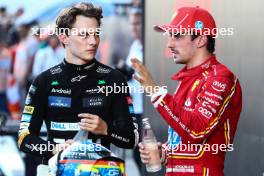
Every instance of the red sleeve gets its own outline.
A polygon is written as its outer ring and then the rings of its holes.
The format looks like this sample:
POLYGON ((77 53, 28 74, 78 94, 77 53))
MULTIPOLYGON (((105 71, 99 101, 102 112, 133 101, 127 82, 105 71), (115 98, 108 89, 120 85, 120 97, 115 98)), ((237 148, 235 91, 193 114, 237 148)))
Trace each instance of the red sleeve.
POLYGON ((186 111, 185 108, 179 107, 174 107, 178 105, 172 102, 176 102, 171 95, 167 93, 164 93, 157 98, 152 102, 156 107, 158 111, 165 120, 181 137, 183 141, 189 141, 192 143, 197 143, 201 142, 220 125, 225 120, 226 120, 223 114, 225 111, 235 90, 236 84, 236 80, 231 79, 226 77, 209 77, 203 86, 201 90, 197 95, 198 100, 194 107, 193 111, 186 111))

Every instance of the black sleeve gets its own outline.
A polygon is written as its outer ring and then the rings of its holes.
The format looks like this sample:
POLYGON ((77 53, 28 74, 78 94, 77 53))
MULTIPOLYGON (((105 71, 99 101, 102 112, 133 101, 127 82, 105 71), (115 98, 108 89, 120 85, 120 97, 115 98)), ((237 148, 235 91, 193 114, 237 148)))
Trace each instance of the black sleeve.
POLYGON ((18 145, 20 149, 21 150, 27 153, 29 153, 37 156, 50 157, 52 154, 52 148, 55 143, 51 141, 46 141, 40 138, 39 136, 41 127, 43 123, 44 118, 45 118, 46 105, 45 88, 45 84, 44 79, 40 76, 38 76, 34 81, 30 87, 25 103, 25 105, 22 116, 20 124, 20 127, 18 135, 18 145))
MULTIPOLYGON (((135 117, 133 117, 134 115, 133 109, 132 100, 128 92, 122 91, 124 92, 116 93, 112 93, 111 95, 113 98, 112 97, 111 115, 113 119, 113 124, 108 124, 108 136, 110 139, 111 143, 119 147, 124 148, 131 148, 135 147, 138 143, 139 138, 138 129, 138 125, 135 117)), ((119 71, 115 70, 114 70, 112 74, 112 81, 111 86, 117 86, 124 87, 122 88, 128 87, 124 77, 122 75, 119 71)))

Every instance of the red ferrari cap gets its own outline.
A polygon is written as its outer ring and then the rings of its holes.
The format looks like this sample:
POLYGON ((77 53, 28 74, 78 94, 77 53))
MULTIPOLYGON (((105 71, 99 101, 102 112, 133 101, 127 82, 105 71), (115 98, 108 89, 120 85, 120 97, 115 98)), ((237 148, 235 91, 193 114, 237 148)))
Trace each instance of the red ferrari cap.
POLYGON ((177 33, 196 32, 195 34, 207 35, 215 37, 217 31, 215 22, 212 16, 207 10, 197 7, 182 7, 175 12, 171 19, 171 20, 170 24, 158 25, 154 27, 154 30, 158 32, 164 32, 177 33))

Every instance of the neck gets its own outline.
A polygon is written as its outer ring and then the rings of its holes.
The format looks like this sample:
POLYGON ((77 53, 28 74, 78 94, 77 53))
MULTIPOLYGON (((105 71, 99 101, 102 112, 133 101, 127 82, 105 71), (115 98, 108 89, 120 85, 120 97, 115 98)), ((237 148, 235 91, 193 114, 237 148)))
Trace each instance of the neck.
POLYGON ((91 62, 91 60, 88 61, 80 58, 80 57, 75 56, 70 52, 67 50, 66 49, 65 58, 65 59, 68 63, 76 65, 82 65, 87 64, 91 62))
POLYGON ((192 57, 188 63, 186 65, 187 69, 190 69, 194 67, 198 66, 205 62, 212 54, 213 53, 210 53, 206 51, 207 52, 201 52, 197 54, 193 57, 192 57))

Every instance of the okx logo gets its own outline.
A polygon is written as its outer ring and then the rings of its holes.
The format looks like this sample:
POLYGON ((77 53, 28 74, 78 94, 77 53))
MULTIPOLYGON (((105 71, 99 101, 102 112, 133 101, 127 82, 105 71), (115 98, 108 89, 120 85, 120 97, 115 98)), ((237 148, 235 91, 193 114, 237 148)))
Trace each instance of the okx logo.
POLYGON ((98 80, 98 84, 101 85, 106 84, 105 80, 98 80))
POLYGON ((52 81, 51 85, 54 86, 60 85, 59 84, 59 82, 57 81, 52 81))

